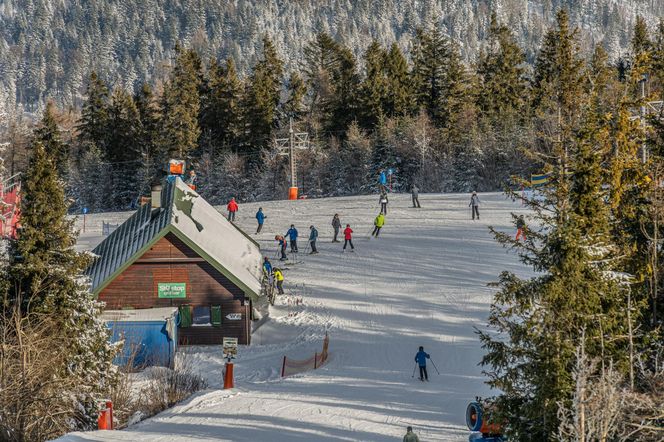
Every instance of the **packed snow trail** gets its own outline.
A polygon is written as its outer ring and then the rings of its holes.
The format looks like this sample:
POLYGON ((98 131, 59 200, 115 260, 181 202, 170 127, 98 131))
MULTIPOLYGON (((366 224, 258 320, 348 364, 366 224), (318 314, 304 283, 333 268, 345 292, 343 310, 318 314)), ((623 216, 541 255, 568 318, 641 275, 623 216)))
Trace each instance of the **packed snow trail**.
MULTIPOLYGON (((278 298, 270 318, 254 332, 252 346, 241 348, 236 363, 236 389, 221 391, 221 350, 216 347, 192 347, 185 350, 192 363, 208 378, 211 387, 175 407, 123 431, 68 434, 63 440, 160 441, 182 440, 281 441, 399 441, 410 424, 422 441, 466 441, 468 433, 464 424, 466 405, 477 395, 490 395, 478 363, 483 354, 474 327, 484 327, 494 290, 487 287, 504 269, 529 274, 514 256, 497 244, 488 230, 488 225, 513 233, 510 212, 524 213, 522 206, 497 193, 481 194, 480 221, 470 221, 469 194, 420 195, 422 209, 412 209, 410 194, 391 195, 386 221, 379 238, 368 238, 380 206, 376 196, 240 204, 236 223, 250 234, 256 231, 255 213, 260 205, 267 216, 262 234, 255 236, 276 267, 274 234, 284 234, 292 222, 299 229, 300 264, 285 266, 285 290, 303 298, 304 305, 289 308, 298 315, 288 317, 287 296, 278 298), (282 355, 304 359, 320 348, 325 331, 330 334, 330 360, 321 369, 282 379, 278 376, 282 355), (333 214, 339 212, 343 227, 349 222, 354 231, 355 252, 342 253, 342 243, 331 243, 333 214), (439 376, 429 363, 429 382, 421 382, 413 375, 415 353, 421 344, 441 371, 439 376), (310 223, 319 229, 318 255, 304 255, 310 223)), ((80 247, 89 247, 98 243, 101 221, 121 222, 129 214, 102 214, 87 217, 93 232, 81 236, 80 247)))

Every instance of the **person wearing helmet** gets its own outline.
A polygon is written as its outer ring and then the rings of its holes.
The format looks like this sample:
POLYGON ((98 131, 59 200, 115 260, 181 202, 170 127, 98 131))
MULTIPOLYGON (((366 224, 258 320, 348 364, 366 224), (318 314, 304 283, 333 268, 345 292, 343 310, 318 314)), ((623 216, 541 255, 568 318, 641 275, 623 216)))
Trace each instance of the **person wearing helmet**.
POLYGON ((265 258, 264 256, 263 269, 264 273, 267 275, 271 275, 272 271, 272 265, 269 260, 267 256, 265 258))
POLYGON ((316 241, 318 236, 318 232, 316 228, 312 225, 310 227, 309 243, 310 243, 311 250, 310 254, 317 254, 318 252, 316 248, 316 241))
POLYGON ((287 260, 286 251, 287 243, 286 239, 282 236, 278 235, 275 235, 275 240, 279 242, 281 256, 280 260, 283 261, 287 260))
POLYGON ((473 191, 471 196, 471 200, 469 206, 470 207, 471 207, 472 220, 475 220, 475 216, 477 216, 478 221, 480 219, 479 212, 479 207, 480 201, 476 191, 473 191))

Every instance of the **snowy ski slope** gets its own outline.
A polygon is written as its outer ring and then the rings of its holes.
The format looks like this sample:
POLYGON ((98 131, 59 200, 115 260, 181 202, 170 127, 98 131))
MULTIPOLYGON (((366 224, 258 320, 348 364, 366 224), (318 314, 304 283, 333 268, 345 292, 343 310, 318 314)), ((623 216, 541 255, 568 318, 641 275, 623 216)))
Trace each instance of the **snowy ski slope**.
MULTIPOLYGON (((269 319, 254 332, 252 347, 241 348, 236 363, 236 389, 221 390, 222 349, 213 346, 186 349, 196 367, 209 381, 211 387, 185 402, 124 431, 76 433, 63 437, 64 441, 297 441, 400 441, 407 425, 412 425, 422 441, 465 441, 468 434, 464 422, 465 405, 477 395, 490 395, 477 364, 483 354, 473 327, 482 327, 489 310, 493 289, 486 287, 503 269, 526 275, 530 272, 493 240, 487 225, 512 233, 509 212, 525 212, 520 205, 497 193, 481 195, 481 221, 470 221, 469 194, 420 195, 422 209, 411 209, 409 195, 391 195, 384 229, 379 239, 367 239, 379 207, 377 196, 368 196, 241 204, 237 223, 250 234, 256 232, 255 212, 260 205, 268 216, 262 233, 257 236, 265 255, 272 258, 276 252, 275 233, 284 234, 292 222, 300 232, 301 263, 285 267, 285 289, 292 294, 278 299, 269 319), (282 355, 304 359, 319 349, 325 332, 330 334, 330 361, 318 370, 281 379, 279 375, 282 355), (331 244, 331 217, 338 212, 344 225, 350 223, 355 232, 355 253, 341 253, 342 243, 331 244), (430 353, 441 375, 429 364, 430 382, 424 383, 413 377, 414 356, 420 344, 430 353), (310 224, 317 225, 320 234, 318 255, 303 255, 310 224), (289 316, 288 297, 301 296, 305 305, 291 307, 289 316)), ((90 248, 100 240, 101 221, 121 222, 129 213, 88 215, 86 233, 81 235, 79 247, 90 248)))

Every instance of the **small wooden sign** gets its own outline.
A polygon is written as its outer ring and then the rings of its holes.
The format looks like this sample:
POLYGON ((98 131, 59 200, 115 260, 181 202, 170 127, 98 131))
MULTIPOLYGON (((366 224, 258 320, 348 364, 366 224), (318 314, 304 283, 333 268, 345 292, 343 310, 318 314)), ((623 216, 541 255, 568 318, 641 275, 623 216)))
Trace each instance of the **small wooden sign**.
POLYGON ((238 340, 237 338, 224 337, 222 342, 223 348, 223 352, 226 357, 230 357, 234 358, 237 354, 238 340))
POLYGON ((226 319, 235 321, 236 320, 242 320, 242 313, 230 313, 226 315, 226 319))

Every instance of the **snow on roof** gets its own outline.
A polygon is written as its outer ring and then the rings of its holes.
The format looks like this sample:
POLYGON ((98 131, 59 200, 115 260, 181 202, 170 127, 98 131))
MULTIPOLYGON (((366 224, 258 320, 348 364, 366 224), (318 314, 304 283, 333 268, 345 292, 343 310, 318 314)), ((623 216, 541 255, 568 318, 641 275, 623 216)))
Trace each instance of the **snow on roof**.
POLYGON ((171 223, 174 227, 211 257, 244 283, 252 292, 259 294, 261 289, 262 267, 262 257, 259 246, 238 228, 230 222, 212 206, 178 178, 175 183, 175 188, 173 200, 173 211, 171 223))
POLYGON ((102 313, 101 318, 105 321, 123 322, 144 321, 164 321, 174 316, 178 309, 177 307, 161 307, 159 308, 138 309, 132 310, 107 310, 102 313))
POLYGON ((97 293, 132 262, 137 259, 157 240, 171 231, 244 291, 247 295, 259 296, 261 288, 262 267, 262 257, 257 243, 229 221, 198 194, 177 178, 174 182, 167 182, 161 194, 161 208, 153 210, 148 203, 142 207, 114 231, 91 252, 98 256, 86 272, 91 277, 91 290, 97 293))

